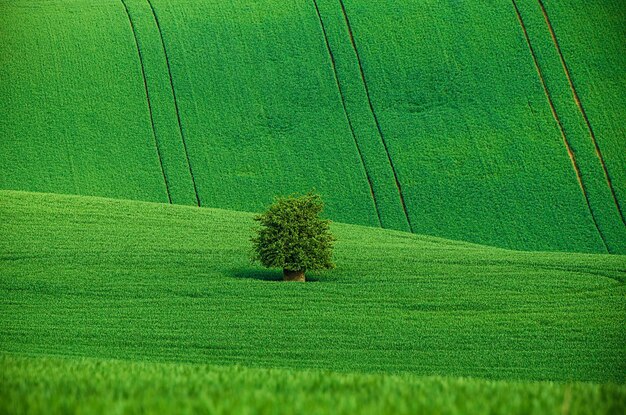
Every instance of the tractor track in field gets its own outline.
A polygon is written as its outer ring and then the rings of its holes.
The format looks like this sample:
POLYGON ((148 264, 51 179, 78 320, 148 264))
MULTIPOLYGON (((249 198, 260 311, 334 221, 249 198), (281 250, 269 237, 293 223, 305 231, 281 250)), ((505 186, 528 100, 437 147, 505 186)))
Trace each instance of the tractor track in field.
POLYGON ((574 97, 575 102, 584 120, 590 135, 591 140, 594 146, 595 151, 603 170, 605 178, 614 202, 620 216, 622 222, 626 227, 626 222, 624 214, 617 199, 614 187, 596 138, 596 136, 586 112, 583 106, 578 93, 573 82, 570 69, 566 62, 561 48, 552 24, 544 4, 543 0, 537 0, 548 28, 565 74, 568 80, 569 85, 574 97))
POLYGON ((324 39, 326 48, 330 59, 336 85, 340 96, 345 117, 347 121, 365 173, 369 186, 371 194, 378 218, 379 226, 383 228, 380 212, 371 177, 366 166, 361 148, 358 143, 352 122, 348 114, 345 98, 339 79, 334 55, 330 46, 326 30, 318 5, 317 0, 312 0, 315 8, 324 39))
POLYGON ((143 60, 143 54, 142 54, 135 28, 131 15, 126 4, 125 0, 120 0, 124 8, 130 25, 139 59, 146 99, 149 112, 154 141, 159 163, 165 186, 169 204, 172 204, 172 199, 169 189, 168 180, 163 165, 160 147, 158 142, 154 120, 152 107, 143 60))
POLYGON ((339 2, 349 36, 351 45, 356 55, 362 82, 363 83, 367 98, 369 107, 374 119, 377 129, 385 150, 388 161, 390 165, 399 194, 401 203, 408 223, 410 232, 413 233, 413 227, 408 212, 402 189, 395 166, 390 155, 389 149, 383 134, 381 126, 373 106, 369 89, 364 72, 361 58, 357 47, 352 28, 343 0, 339 0, 339 2))
POLYGON ((591 205, 587 192, 583 183, 580 169, 577 163, 575 155, 569 143, 562 123, 558 115, 538 61, 538 59, 529 37, 527 29, 520 12, 516 0, 512 0, 512 2, 515 12, 523 33, 541 83, 544 93, 548 101, 550 109, 559 129, 565 146, 577 178, 578 183, 580 187, 589 211, 595 226, 604 244, 606 251, 610 253, 610 251, 604 235, 599 226, 591 205))
POLYGON ((202 205, 199 195, 189 156, 188 148, 183 131, 177 95, 174 86, 170 62, 163 36, 159 20, 156 12, 150 0, 146 0, 149 6, 155 22, 158 31, 162 46, 168 72, 169 80, 173 98, 177 120, 185 155, 189 171, 192 181, 196 200, 198 208, 202 205))

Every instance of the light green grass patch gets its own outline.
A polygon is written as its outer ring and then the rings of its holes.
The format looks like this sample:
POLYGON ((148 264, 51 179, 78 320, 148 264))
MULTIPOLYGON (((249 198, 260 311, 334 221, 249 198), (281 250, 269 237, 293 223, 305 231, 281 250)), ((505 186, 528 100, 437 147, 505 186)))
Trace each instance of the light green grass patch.
POLYGON ((260 367, 310 368, 340 371, 411 373, 419 375, 470 376, 497 379, 624 381, 626 300, 625 278, 626 256, 519 252, 371 228, 335 223, 337 270, 323 274, 310 274, 311 284, 282 284, 280 271, 264 270, 250 265, 252 215, 238 212, 106 199, 11 192, 0 193, 0 316, 0 352, 65 355, 215 364, 241 364, 260 367))
POLYGON ((621 414, 626 406, 626 386, 612 384, 490 381, 465 378, 345 374, 314 370, 300 371, 277 369, 253 369, 242 367, 220 367, 184 364, 161 364, 94 359, 37 358, 3 355, 0 359, 2 385, 0 389, 0 412, 16 414, 81 413, 181 413, 203 413, 220 414, 243 413, 274 414, 330 413, 335 414, 457 414, 482 413, 514 415, 551 414, 621 414))

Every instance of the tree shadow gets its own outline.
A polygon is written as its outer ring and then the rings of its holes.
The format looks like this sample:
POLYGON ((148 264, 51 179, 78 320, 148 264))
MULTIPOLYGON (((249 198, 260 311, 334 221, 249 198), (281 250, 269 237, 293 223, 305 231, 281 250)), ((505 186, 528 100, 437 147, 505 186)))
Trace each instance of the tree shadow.
MULTIPOLYGON (((273 282, 283 282, 283 274, 281 270, 269 270, 261 269, 241 268, 238 269, 232 269, 227 273, 230 277, 238 279, 250 279, 262 281, 273 282)), ((318 282, 321 280, 316 276, 306 274, 306 282, 318 282)))

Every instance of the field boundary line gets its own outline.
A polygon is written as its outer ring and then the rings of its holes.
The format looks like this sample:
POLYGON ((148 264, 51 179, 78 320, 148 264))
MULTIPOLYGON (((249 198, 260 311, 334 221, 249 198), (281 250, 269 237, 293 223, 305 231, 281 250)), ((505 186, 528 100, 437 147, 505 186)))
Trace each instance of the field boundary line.
POLYGON ((541 10, 557 52, 562 66, 566 76, 576 104, 584 120, 590 135, 591 140, 594 146, 595 151, 603 170, 606 181, 619 214, 622 222, 626 227, 626 221, 618 200, 616 196, 613 184, 597 141, 596 136, 586 112, 583 106, 578 93, 573 82, 570 71, 563 54, 560 45, 544 4, 543 0, 537 0, 540 6, 541 10))
POLYGON ((165 186, 169 204, 172 204, 172 201, 169 189, 168 180, 163 165, 160 148, 155 127, 153 112, 146 76, 145 69, 143 62, 143 55, 140 48, 134 24, 130 13, 126 4, 125 0, 120 0, 124 8, 130 25, 139 59, 145 93, 150 117, 152 132, 159 163, 165 186))
POLYGON ((371 177, 369 172, 366 166, 362 151, 357 140, 353 125, 348 112, 343 91, 339 79, 334 55, 330 46, 326 30, 318 5, 317 0, 312 0, 315 8, 324 39, 325 44, 331 63, 334 79, 340 96, 344 114, 349 126, 351 133, 353 139, 359 155, 361 163, 367 179, 380 227, 383 228, 380 212, 371 177))
POLYGON ((201 203, 192 167, 189 156, 188 148, 183 130, 176 91, 174 86, 170 63, 159 20, 156 12, 150 0, 146 0, 149 6, 157 28, 161 42, 167 67, 170 85, 172 92, 177 120, 185 155, 187 162, 193 185, 197 206, 200 207, 201 203))
POLYGON ((369 89, 364 72, 361 58, 355 40, 352 28, 343 0, 339 0, 339 2, 345 23, 347 27, 351 45, 355 53, 362 81, 366 94, 370 110, 372 114, 388 160, 390 165, 399 194, 401 203, 408 223, 410 232, 414 233, 412 224, 409 216, 402 189, 395 166, 390 155, 389 149, 383 134, 381 126, 373 106, 369 89))
POLYGON ((548 101, 550 109, 559 129, 565 146, 575 172, 578 183, 585 200, 595 226, 605 246, 606 251, 610 253, 610 251, 604 235, 599 226, 595 216, 587 193, 582 180, 582 176, 573 151, 569 143, 562 123, 557 113, 550 93, 545 80, 534 49, 531 42, 527 29, 520 12, 516 0, 512 0, 512 2, 515 12, 523 33, 541 83, 544 93, 548 101))

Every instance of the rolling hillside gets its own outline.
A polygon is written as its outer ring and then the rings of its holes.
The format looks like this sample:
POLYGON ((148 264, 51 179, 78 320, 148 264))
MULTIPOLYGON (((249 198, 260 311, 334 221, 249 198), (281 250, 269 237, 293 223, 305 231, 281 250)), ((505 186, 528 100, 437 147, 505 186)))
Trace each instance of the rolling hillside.
POLYGON ((626 412, 626 28, 626 4, 621 0, 0 0, 0 413, 361 413, 622 414, 626 412), (275 196, 311 191, 321 194, 336 242, 332 272, 307 272, 307 283, 282 283, 282 269, 267 270, 251 262, 254 213, 265 209, 275 196))
POLYGON ((327 274, 313 274, 311 284, 288 284, 273 282, 281 279, 280 271, 263 270, 249 264, 252 215, 240 212, 98 198, 2 191, 0 195, 0 299, 0 327, 0 353, 86 357, 301 369, 325 369, 342 372, 374 372, 528 380, 625 382, 626 257, 619 255, 519 252, 353 225, 335 224, 337 269, 327 274))
POLYGON ((523 0, 479 2, 331 0, 250 1, 192 0, 0 0, 0 189, 91 195, 258 212, 275 195, 316 188, 328 203, 328 214, 335 220, 525 250, 626 253, 624 214, 626 181, 625 104, 623 23, 625 12, 620 0, 560 3, 555 0, 523 0))

